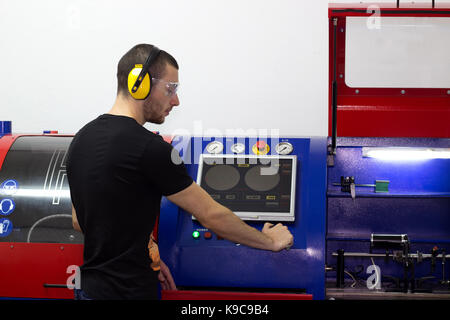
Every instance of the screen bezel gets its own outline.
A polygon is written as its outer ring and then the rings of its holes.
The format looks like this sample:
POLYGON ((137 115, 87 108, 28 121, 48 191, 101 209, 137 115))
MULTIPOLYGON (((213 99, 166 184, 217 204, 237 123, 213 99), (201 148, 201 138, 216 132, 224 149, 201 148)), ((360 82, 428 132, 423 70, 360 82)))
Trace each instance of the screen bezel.
MULTIPOLYGON (((291 191, 290 198, 290 212, 258 212, 238 211, 234 211, 235 214, 243 220, 260 221, 286 221, 295 222, 295 203, 296 187, 297 165, 297 155, 231 155, 219 154, 215 155, 211 154, 200 154, 196 183, 201 187, 201 180, 203 169, 203 164, 205 159, 222 159, 231 158, 235 159, 244 158, 261 160, 259 159, 290 159, 292 163, 291 191)), ((195 219, 194 215, 192 219, 195 219)))

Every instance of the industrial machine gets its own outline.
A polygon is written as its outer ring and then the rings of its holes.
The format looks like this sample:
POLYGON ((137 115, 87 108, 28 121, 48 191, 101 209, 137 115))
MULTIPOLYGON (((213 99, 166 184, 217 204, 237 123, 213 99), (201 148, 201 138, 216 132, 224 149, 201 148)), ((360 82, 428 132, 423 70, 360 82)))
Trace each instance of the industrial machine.
POLYGON ((201 186, 217 201, 231 209, 251 226, 261 230, 265 222, 282 223, 288 226, 295 239, 293 246, 288 250, 278 253, 250 248, 221 238, 203 226, 188 213, 167 201, 162 204, 159 227, 159 242, 161 257, 170 268, 180 291, 163 293, 163 299, 191 299, 196 296, 205 299, 212 297, 258 299, 324 299, 325 237, 326 148, 326 138, 191 137, 174 137, 173 144, 179 151, 190 175, 201 186))
POLYGON ((327 208, 327 237, 327 297, 352 299, 363 298, 443 298, 450 299, 450 268, 448 263, 450 244, 450 139, 354 138, 338 138, 334 166, 328 168, 327 208), (377 181, 384 181, 384 188, 377 185, 377 181), (372 266, 377 266, 378 270, 376 275, 372 266))
POLYGON ((441 32, 449 34, 450 5, 444 4, 438 7, 433 4, 402 4, 398 1, 381 5, 359 4, 332 4, 329 9, 329 115, 329 137, 327 180, 326 297, 336 299, 450 299, 449 275, 450 217, 450 92, 448 53, 448 42, 440 42, 441 32), (428 52, 439 52, 433 59, 427 59, 428 52), (440 77, 440 70, 446 70, 447 76, 440 77), (363 55, 366 59, 354 59, 363 55))
POLYGON ((448 68, 448 44, 435 39, 448 39, 450 6, 401 5, 398 1, 381 5, 359 4, 334 4, 329 7, 329 136, 327 143, 308 150, 300 147, 317 139, 280 138, 291 144, 290 151, 298 160, 295 181, 296 194, 293 215, 286 210, 282 213, 266 212, 284 181, 268 177, 259 179, 260 186, 249 179, 260 162, 243 169, 239 164, 245 165, 253 156, 270 163, 270 156, 277 155, 277 145, 264 149, 271 142, 254 137, 212 137, 178 138, 185 143, 177 146, 187 163, 189 173, 214 198, 230 208, 251 225, 261 229, 263 221, 284 221, 297 239, 292 249, 279 255, 246 248, 219 238, 177 207, 167 202, 163 203, 160 227, 162 257, 172 269, 177 283, 183 291, 162 293, 165 299, 214 299, 239 297, 260 298, 258 294, 281 293, 286 300, 290 291, 310 293, 314 299, 417 299, 450 299, 448 254, 450 242, 450 133, 448 124, 450 119, 450 92, 447 71, 442 73, 438 70, 448 68), (322 167, 326 152, 326 214, 322 215, 322 174, 310 165, 322 167), (410 50, 418 37, 423 41, 421 49, 410 50), (324 249, 326 253, 325 261, 309 259, 313 256, 320 257, 324 249), (265 184, 274 188, 259 194, 258 190, 265 184), (415 26, 415 37, 408 32, 415 26), (305 162, 313 157, 320 160, 305 162))
POLYGON ((74 271, 74 267, 82 264, 83 235, 72 228, 70 195, 65 168, 65 156, 72 137, 59 134, 55 131, 46 131, 40 135, 22 135, 12 134, 12 125, 10 121, 1 121, 0 132, 0 269, 2 276, 2 286, 0 286, 0 298, 73 298, 73 292, 67 288, 67 281, 74 271))

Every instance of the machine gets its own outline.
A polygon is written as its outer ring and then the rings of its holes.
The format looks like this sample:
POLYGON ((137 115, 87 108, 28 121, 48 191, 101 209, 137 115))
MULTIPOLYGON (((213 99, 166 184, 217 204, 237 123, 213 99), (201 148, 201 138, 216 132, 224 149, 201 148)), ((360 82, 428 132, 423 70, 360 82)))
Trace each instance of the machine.
POLYGON ((449 273, 450 217, 450 105, 448 43, 440 41, 442 33, 449 36, 450 5, 403 4, 398 1, 379 5, 361 4, 334 4, 329 7, 329 137, 327 180, 326 297, 336 299, 450 299, 449 273), (432 59, 426 59, 430 52, 439 53, 432 59), (363 55, 366 59, 354 59, 363 55))
POLYGON ((231 208, 251 225, 260 229, 264 221, 284 221, 297 239, 292 249, 278 255, 251 249, 219 239, 180 209, 168 202, 163 203, 160 223, 162 256, 172 269, 177 283, 184 291, 163 293, 163 298, 178 299, 238 297, 255 298, 262 292, 281 294, 287 299, 288 292, 312 294, 312 299, 450 299, 449 285, 450 197, 450 134, 448 125, 450 118, 450 95, 448 72, 439 72, 448 67, 448 47, 445 42, 433 40, 447 38, 450 6, 401 5, 398 1, 391 4, 376 5, 362 4, 334 4, 329 7, 329 135, 327 143, 308 150, 300 147, 317 139, 280 138, 293 146, 291 153, 298 160, 295 181, 296 193, 294 215, 286 210, 275 213, 271 205, 273 193, 283 185, 282 179, 260 179, 261 187, 249 180, 253 167, 239 168, 239 159, 245 166, 253 155, 270 162, 269 156, 277 155, 277 145, 264 149, 271 142, 253 137, 198 137, 190 139, 181 137, 178 148, 187 162, 190 174, 212 197, 231 208), (275 187, 268 193, 257 193, 264 184, 275 187), (309 259, 326 250, 325 261, 309 259), (424 46, 410 50, 420 38, 424 46), (325 168, 325 176, 310 165, 325 168), (326 176, 325 199, 321 181, 326 176), (409 33, 413 25, 417 28, 414 38, 409 33), (326 213, 322 215, 322 201, 326 202, 326 213), (321 160, 306 162, 311 157, 321 160), (266 202, 264 208, 257 201, 266 202), (354 59, 363 56, 372 59, 354 59))
POLYGON ((72 228, 70 195, 65 168, 65 156, 72 137, 59 134, 55 131, 46 131, 40 135, 22 135, 12 134, 12 125, 10 121, 1 121, 0 145, 0 270, 3 276, 0 288, 0 298, 73 298, 73 292, 67 288, 67 280, 73 273, 71 266, 78 266, 82 264, 83 235, 72 228))
POLYGON ((334 166, 328 168, 327 211, 327 291, 327 297, 350 299, 391 298, 450 299, 450 267, 448 262, 450 245, 450 139, 441 139, 363 138, 338 138, 334 166), (380 180, 385 181, 386 189, 375 187, 380 180), (371 266, 377 266, 378 270, 376 275, 371 266), (375 281, 379 286, 374 287, 375 281))
POLYGON ((293 246, 288 250, 278 253, 254 249, 220 238, 211 230, 206 229, 188 213, 167 201, 162 204, 159 228, 159 244, 162 258, 171 269, 176 283, 182 290, 175 292, 163 292, 163 299, 191 299, 196 296, 206 300, 210 297, 258 299, 324 299, 325 235, 326 146, 326 138, 191 137, 174 137, 172 144, 179 150, 190 176, 217 201, 231 209, 251 226, 261 230, 265 222, 282 223, 288 226, 295 239, 293 246))

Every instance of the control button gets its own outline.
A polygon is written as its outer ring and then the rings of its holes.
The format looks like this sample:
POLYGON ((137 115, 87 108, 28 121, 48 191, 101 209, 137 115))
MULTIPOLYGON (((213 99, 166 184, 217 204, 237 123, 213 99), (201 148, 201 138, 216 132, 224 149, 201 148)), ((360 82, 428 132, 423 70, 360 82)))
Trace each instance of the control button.
POLYGON ((192 234, 192 236, 194 239, 198 239, 200 236, 200 232, 196 231, 195 230, 192 234))
POLYGON ((257 141, 256 144, 257 148, 261 151, 263 151, 264 150, 266 146, 266 142, 261 140, 259 141, 257 141))
POLYGON ((212 233, 210 232, 205 232, 204 234, 204 238, 207 239, 211 239, 212 237, 212 233))
POLYGON ((252 152, 257 155, 264 155, 268 153, 270 149, 266 142, 262 140, 258 140, 252 147, 252 152))

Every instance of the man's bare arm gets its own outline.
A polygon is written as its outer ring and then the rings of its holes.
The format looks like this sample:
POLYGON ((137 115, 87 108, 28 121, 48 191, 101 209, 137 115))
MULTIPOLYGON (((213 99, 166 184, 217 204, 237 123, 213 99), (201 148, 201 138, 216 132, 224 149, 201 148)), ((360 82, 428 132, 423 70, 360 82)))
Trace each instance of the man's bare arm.
POLYGON ((79 225, 76 214, 76 211, 72 203, 72 224, 74 229, 78 231, 82 232, 82 231, 79 225))
POLYGON ((287 228, 281 224, 274 226, 270 223, 266 223, 263 228, 262 232, 250 226, 243 221, 230 210, 217 202, 204 190, 194 182, 191 186, 173 195, 167 196, 168 200, 174 203, 196 217, 203 226, 213 231, 218 235, 228 240, 255 248, 275 251, 279 251, 291 245, 293 241, 293 237, 287 228))

